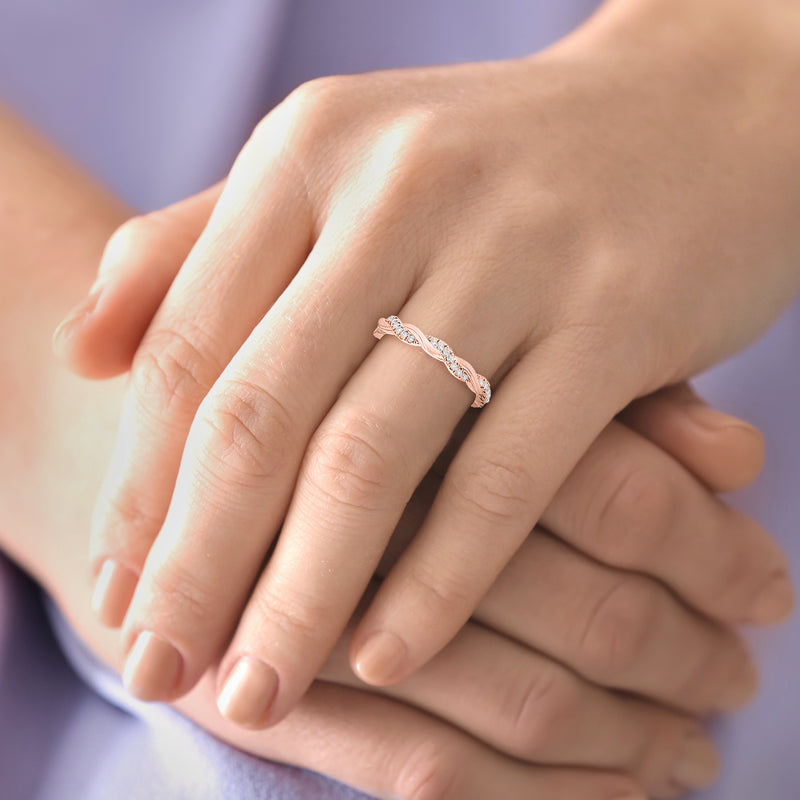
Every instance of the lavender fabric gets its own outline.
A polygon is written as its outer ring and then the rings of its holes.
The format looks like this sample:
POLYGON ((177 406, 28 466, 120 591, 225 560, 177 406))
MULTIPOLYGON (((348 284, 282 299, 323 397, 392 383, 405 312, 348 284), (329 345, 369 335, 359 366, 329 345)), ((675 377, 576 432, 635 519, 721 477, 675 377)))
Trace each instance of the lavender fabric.
MULTIPOLYGON (((565 33, 593 9, 596 0, 407 0, 401 3, 376 3, 372 0, 102 0, 4 0, 0 5, 0 99, 16 108, 135 207, 148 210, 196 191, 222 175, 256 120, 293 86, 318 75, 414 64, 510 57, 534 51, 565 33)), ((52 604, 7 561, 0 559, 0 800, 135 798, 242 798, 355 800, 366 796, 316 774, 253 758, 218 742, 169 708, 136 703, 122 692, 118 679, 93 658, 52 604)), ((769 447, 768 467, 756 487, 734 498, 773 532, 790 553, 795 577, 800 577, 800 542, 795 535, 800 517, 800 428, 794 415, 800 406, 800 303, 757 346, 698 380, 699 389, 724 408, 751 420, 765 431, 769 447)), ((800 661, 800 619, 796 616, 788 626, 753 638, 765 679, 760 698, 749 710, 716 726, 726 771, 719 785, 696 800, 793 800, 800 797, 800 752, 796 734, 800 703, 796 677, 800 661)))

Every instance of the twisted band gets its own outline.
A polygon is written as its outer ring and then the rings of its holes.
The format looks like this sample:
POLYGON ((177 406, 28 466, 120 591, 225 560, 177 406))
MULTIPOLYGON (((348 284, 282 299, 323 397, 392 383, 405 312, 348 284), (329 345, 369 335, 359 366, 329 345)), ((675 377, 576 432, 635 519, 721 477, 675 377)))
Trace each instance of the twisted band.
POLYGON ((471 364, 455 355, 447 344, 441 340, 424 334, 419 328, 411 324, 401 322, 397 316, 393 315, 387 318, 381 317, 373 334, 379 340, 386 334, 391 334, 410 345, 419 347, 431 357, 442 362, 453 376, 462 381, 475 393, 475 399, 470 406, 479 408, 487 404, 491 398, 491 388, 488 380, 474 370, 471 364))

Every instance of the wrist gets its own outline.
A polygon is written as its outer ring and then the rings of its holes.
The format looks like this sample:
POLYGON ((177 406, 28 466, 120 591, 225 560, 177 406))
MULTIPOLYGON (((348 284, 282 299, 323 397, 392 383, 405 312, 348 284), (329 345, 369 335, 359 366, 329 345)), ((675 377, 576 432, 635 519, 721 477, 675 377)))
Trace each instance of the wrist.
MULTIPOLYGON (((792 0, 607 0, 589 20, 550 50, 557 52, 592 51, 622 58, 666 59, 666 63, 690 73, 715 73, 730 86, 752 91, 762 83, 765 90, 778 87, 788 90, 800 82, 800 5, 792 0)), ((800 106, 800 93, 794 91, 795 103, 800 106)))
MULTIPOLYGON (((94 276, 105 241, 128 210, 31 131, 0 109, 0 204, 6 213, 0 215, 0 336, 5 344, 0 350, 0 370, 8 379, 10 388, 0 400, 0 547, 52 591, 55 573, 66 561, 62 551, 72 552, 71 534, 85 530, 106 451, 81 433, 85 420, 105 421, 117 409, 104 404, 117 387, 85 387, 55 362, 50 349, 51 332, 67 308, 84 292, 94 276), (72 480, 65 482, 58 477, 69 474, 72 480)), ((79 541, 80 579, 84 579, 85 544, 79 541)))

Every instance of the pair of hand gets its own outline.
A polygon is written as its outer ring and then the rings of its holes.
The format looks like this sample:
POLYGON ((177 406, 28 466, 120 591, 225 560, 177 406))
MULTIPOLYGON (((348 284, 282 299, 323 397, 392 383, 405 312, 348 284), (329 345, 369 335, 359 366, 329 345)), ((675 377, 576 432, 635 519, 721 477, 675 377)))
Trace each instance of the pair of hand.
POLYGON ((213 190, 144 223, 177 231, 188 249, 144 272, 117 256, 138 227, 126 228, 107 251, 102 285, 59 339, 78 368, 98 375, 133 368, 117 454, 98 508, 93 549, 98 608, 109 623, 123 625, 130 687, 149 699, 171 699, 187 691, 222 651, 220 702, 226 716, 247 725, 273 724, 304 694, 349 620, 413 491, 449 439, 472 397, 436 364, 395 341, 372 346, 376 318, 393 313, 451 344, 492 381, 496 393, 454 455, 424 522, 386 578, 351 638, 351 661, 360 677, 373 685, 398 682, 431 660, 462 627, 540 519, 551 532, 608 565, 645 572, 669 585, 691 608, 720 620, 770 621, 787 612, 792 596, 781 555, 752 522, 735 523, 697 486, 647 470, 604 470, 596 493, 575 490, 575 476, 616 413, 636 397, 681 379, 741 346, 769 323, 797 289, 796 197, 784 177, 799 155, 787 144, 763 159, 767 132, 736 124, 751 111, 753 91, 731 92, 721 73, 771 87, 777 72, 716 50, 702 67, 659 30, 646 53, 628 33, 600 22, 543 55, 523 60, 332 79, 305 85, 264 120, 236 163, 218 200, 213 190), (90 359, 83 333, 108 328, 111 315, 119 338, 90 359), (634 509, 632 522, 612 523, 619 507, 634 509))
MULTIPOLYGON (((275 728, 267 750, 272 757, 320 770, 377 793, 390 790, 404 797, 486 797, 503 785, 503 797, 527 797, 533 792, 576 800, 641 796, 634 785, 611 773, 627 773, 653 797, 669 797, 708 783, 716 773, 718 759, 696 716, 740 707, 753 694, 756 674, 742 642, 725 620, 773 621, 782 613, 781 607, 752 607, 746 594, 726 613, 713 604, 700 613, 682 598, 704 584, 757 579, 775 558, 774 546, 752 521, 725 506, 712 492, 743 487, 757 474, 764 454, 757 431, 703 405, 687 387, 675 387, 639 401, 603 431, 553 499, 542 520, 563 538, 535 529, 478 606, 473 619, 443 651, 411 678, 369 697, 346 663, 349 634, 341 639, 299 709, 275 728), (659 569, 659 544, 685 532, 701 535, 696 560, 677 561, 669 577, 659 569), (624 487, 639 479, 651 487, 671 487, 666 509, 650 494, 625 493, 624 487), (607 565, 622 561, 624 540, 646 559, 630 561, 631 570, 607 565), (319 748, 330 737, 337 746, 319 748), (733 561, 717 557, 728 550, 733 561), (727 573, 733 563, 740 575, 727 573)), ((466 419, 408 504, 379 573, 384 574, 418 529, 471 419, 466 419)), ((149 219, 129 225, 128 266, 156 265, 182 238, 149 219)), ((102 316, 85 320, 72 342, 102 355, 107 338, 102 316)))

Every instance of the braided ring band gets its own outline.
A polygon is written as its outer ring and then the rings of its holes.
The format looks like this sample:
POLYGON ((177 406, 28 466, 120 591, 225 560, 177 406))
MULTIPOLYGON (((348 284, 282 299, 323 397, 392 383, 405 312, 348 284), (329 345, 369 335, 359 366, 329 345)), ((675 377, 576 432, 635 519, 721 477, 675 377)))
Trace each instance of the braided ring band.
POLYGON ((418 346, 431 357, 442 362, 453 376, 462 381, 476 394, 471 407, 479 408, 487 404, 491 397, 491 388, 488 380, 476 372, 469 362, 457 357, 446 343, 434 337, 427 336, 416 326, 402 322, 394 315, 387 318, 381 317, 373 334, 379 340, 386 334, 393 334, 399 339, 413 346, 418 346))

